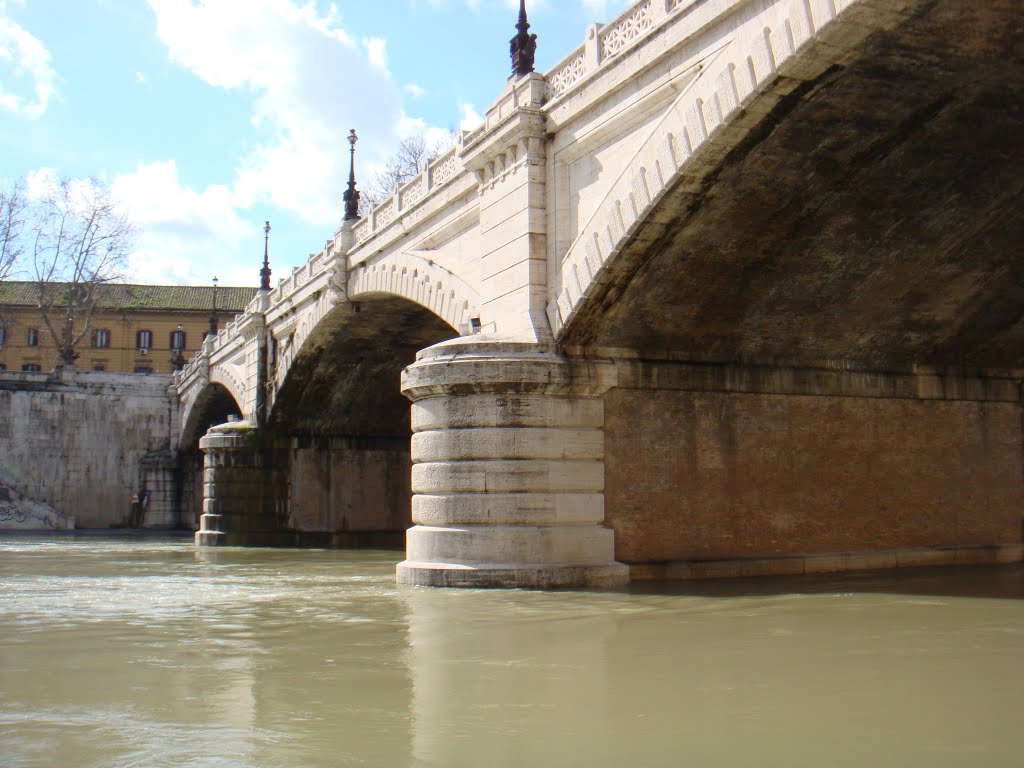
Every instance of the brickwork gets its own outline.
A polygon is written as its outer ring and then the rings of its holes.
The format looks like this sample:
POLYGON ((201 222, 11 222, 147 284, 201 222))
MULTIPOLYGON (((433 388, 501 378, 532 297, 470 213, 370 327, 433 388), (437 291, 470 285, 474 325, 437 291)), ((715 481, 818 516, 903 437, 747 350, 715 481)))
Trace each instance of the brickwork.
POLYGON ((1020 543, 1024 491, 1020 406, 1010 403, 613 389, 606 396, 606 522, 616 531, 616 558, 628 562, 751 557, 947 546, 979 546, 1020 543))

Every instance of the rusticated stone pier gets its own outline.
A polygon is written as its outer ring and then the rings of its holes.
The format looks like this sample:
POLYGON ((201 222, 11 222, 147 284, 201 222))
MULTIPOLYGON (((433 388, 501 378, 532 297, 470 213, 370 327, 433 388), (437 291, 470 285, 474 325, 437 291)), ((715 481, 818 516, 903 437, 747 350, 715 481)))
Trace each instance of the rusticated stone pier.
POLYGON ((614 533, 601 525, 604 519, 603 405, 600 399, 575 392, 567 360, 537 344, 468 337, 430 347, 403 373, 402 390, 412 401, 412 517, 415 527, 408 532, 406 561, 398 565, 399 583, 438 586, 616 586, 628 581, 628 567, 614 561, 614 533))

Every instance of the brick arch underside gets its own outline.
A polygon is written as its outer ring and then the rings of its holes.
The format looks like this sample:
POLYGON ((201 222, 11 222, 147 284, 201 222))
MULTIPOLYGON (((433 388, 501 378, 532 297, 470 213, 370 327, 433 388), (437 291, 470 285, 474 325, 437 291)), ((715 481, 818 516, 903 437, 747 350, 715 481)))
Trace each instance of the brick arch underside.
POLYGON ((448 324, 418 304, 401 298, 366 294, 355 304, 341 304, 319 322, 293 361, 275 399, 266 425, 288 474, 287 523, 299 543, 327 546, 401 546, 410 520, 410 402, 400 393, 400 374, 421 349, 457 335, 448 324))
POLYGON ((1019 3, 938 0, 912 4, 911 13, 894 28, 870 35, 850 58, 806 82, 784 82, 744 140, 721 152, 715 165, 667 190, 603 269, 601 282, 582 299, 558 338, 571 354, 628 355, 633 378, 605 395, 606 508, 620 560, 639 563, 795 555, 1021 545, 1020 509, 1024 507, 1020 402, 1013 394, 1024 360, 1024 67, 1019 3), (986 376, 981 386, 957 388, 957 379, 927 378, 928 371, 986 376))

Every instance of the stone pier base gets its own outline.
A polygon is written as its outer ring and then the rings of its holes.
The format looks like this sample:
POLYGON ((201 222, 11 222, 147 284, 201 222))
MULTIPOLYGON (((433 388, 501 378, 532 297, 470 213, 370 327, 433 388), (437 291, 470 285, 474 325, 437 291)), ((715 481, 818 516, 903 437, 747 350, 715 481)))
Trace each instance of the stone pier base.
POLYGON ((260 446, 256 427, 249 422, 239 421, 212 427, 200 441, 200 449, 204 452, 203 512, 194 542, 199 546, 272 546, 288 543, 288 535, 282 528, 277 511, 279 473, 272 460, 272 453, 260 446))
POLYGON ((599 398, 575 395, 568 366, 562 358, 535 345, 469 336, 427 348, 403 375, 403 392, 412 399, 413 523, 407 537, 407 559, 397 567, 397 579, 402 584, 472 587, 612 587, 628 582, 628 568, 614 560, 614 532, 603 526, 603 407, 599 398))

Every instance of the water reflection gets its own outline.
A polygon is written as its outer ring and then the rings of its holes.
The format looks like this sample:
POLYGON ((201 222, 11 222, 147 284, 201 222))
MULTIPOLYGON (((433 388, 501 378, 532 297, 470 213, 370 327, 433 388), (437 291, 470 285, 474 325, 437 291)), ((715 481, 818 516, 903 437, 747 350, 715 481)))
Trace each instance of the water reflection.
POLYGON ((0 763, 4 768, 170 766, 498 766, 964 765, 1016 765, 1024 739, 1017 724, 1024 686, 1024 567, 929 569, 896 573, 638 586, 627 592, 527 592, 398 589, 392 577, 396 553, 194 549, 188 541, 20 537, 0 538, 0 763))

